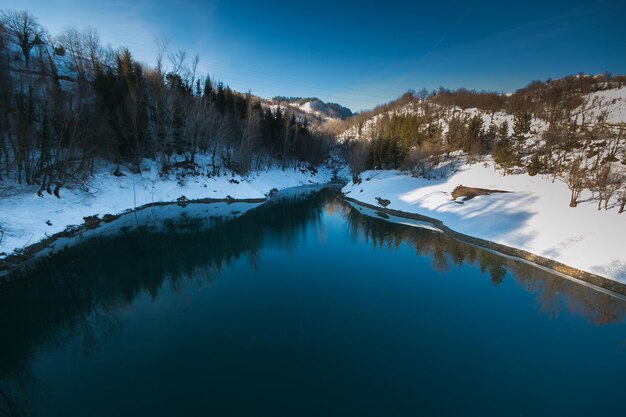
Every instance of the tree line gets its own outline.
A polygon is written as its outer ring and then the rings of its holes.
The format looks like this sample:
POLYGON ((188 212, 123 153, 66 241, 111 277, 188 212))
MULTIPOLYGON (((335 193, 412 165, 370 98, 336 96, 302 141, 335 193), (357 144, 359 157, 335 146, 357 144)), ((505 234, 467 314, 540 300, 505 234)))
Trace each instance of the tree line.
POLYGON ((287 169, 303 164, 317 165, 327 157, 333 139, 328 135, 311 129, 310 123, 279 107, 272 109, 262 105, 261 100, 249 93, 236 92, 223 83, 198 73, 199 56, 189 58, 185 52, 168 53, 167 42, 160 42, 154 67, 138 62, 127 48, 114 49, 103 46, 96 30, 69 28, 58 36, 52 37, 33 15, 25 11, 3 10, 0 16, 0 181, 9 180, 22 184, 38 185, 40 193, 46 191, 59 195, 59 189, 69 184, 80 185, 104 161, 118 167, 114 172, 121 176, 119 166, 125 166, 135 172, 140 172, 145 159, 155 161, 164 175, 173 168, 196 170, 198 154, 210 163, 209 175, 222 175, 228 172, 243 174, 275 164, 287 169))
POLYGON ((626 124, 611 122, 609 103, 588 94, 608 88, 618 88, 626 85, 626 76, 603 75, 594 77, 574 76, 555 81, 535 82, 509 96, 499 94, 466 90, 410 91, 396 101, 383 106, 363 117, 348 121, 356 141, 347 136, 344 151, 355 182, 359 180, 359 173, 367 169, 404 169, 417 176, 430 177, 438 173, 436 167, 461 155, 474 160, 490 155, 504 174, 526 172, 532 176, 539 174, 565 182, 571 190, 569 206, 576 207, 583 191, 588 189, 597 201, 599 210, 617 206, 619 213, 626 212, 626 124), (360 140, 366 127, 368 131, 365 140, 360 140))

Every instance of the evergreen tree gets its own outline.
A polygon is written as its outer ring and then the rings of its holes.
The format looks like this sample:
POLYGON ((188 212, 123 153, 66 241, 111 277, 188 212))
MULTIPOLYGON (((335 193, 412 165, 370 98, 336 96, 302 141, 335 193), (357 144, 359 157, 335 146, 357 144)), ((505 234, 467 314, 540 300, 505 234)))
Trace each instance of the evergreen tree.
POLYGON ((470 153, 481 153, 484 149, 484 138, 483 121, 480 115, 477 114, 471 118, 468 124, 467 129, 466 139, 463 144, 462 148, 465 152, 470 153))
POLYGON ((210 77, 208 76, 207 76, 204 82, 203 91, 203 100, 208 103, 212 102, 214 98, 214 94, 215 94, 212 82, 210 77))
POLYGON ((521 153, 523 149, 524 143, 527 138, 527 136, 530 132, 531 127, 532 115, 527 112, 517 112, 514 117, 513 134, 513 138, 515 142, 515 147, 518 154, 521 158, 521 153))
POLYGON ((531 161, 528 166, 528 174, 531 176, 535 176, 540 172, 541 168, 541 164, 540 159, 538 153, 535 152, 532 157, 531 161))
POLYGON ((508 124, 505 120, 498 129, 498 134, 499 140, 496 145, 493 153, 494 161, 499 168, 503 169, 508 174, 514 167, 517 161, 516 155, 512 141, 508 133, 508 124))
POLYGON ((496 142, 498 137, 498 126, 492 120, 487 131, 483 135, 482 147, 484 151, 491 150, 496 142))

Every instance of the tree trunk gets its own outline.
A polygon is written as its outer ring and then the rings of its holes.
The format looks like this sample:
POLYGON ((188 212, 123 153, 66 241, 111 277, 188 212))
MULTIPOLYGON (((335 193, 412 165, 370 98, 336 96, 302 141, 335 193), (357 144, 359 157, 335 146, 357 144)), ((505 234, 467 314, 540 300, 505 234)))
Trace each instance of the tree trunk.
POLYGON ((575 191, 577 190, 572 190, 570 202, 568 206, 573 208, 577 207, 577 201, 578 193, 575 191))

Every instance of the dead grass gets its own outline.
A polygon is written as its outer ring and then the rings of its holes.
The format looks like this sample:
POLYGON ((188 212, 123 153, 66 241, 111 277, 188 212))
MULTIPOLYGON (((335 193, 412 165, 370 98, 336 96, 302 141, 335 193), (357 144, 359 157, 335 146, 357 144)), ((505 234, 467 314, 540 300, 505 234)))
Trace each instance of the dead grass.
POLYGON ((462 201, 467 201, 472 199, 478 196, 485 195, 489 195, 495 193, 509 193, 510 191, 497 190, 483 189, 484 188, 467 187, 462 185, 458 185, 452 192, 451 195, 454 201, 458 199, 458 198, 462 198, 462 201))

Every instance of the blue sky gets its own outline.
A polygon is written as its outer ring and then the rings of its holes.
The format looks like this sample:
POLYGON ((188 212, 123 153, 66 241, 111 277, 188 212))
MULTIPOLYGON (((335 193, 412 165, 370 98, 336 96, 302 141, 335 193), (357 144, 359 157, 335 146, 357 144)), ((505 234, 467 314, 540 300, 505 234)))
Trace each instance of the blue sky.
POLYGON ((444 2, 428 1, 363 0, 358 2, 317 0, 307 2, 291 1, 232 1, 128 0, 99 1, 71 0, 3 0, 2 8, 29 9, 53 35, 68 25, 83 27, 90 25, 98 29, 104 41, 114 47, 127 46, 139 60, 154 64, 157 37, 170 39, 170 52, 184 48, 190 56, 200 54, 200 70, 222 80, 235 89, 263 96, 315 96, 360 110, 391 100, 410 88, 464 87, 509 92, 536 79, 555 78, 575 73, 626 73, 626 0, 577 1, 571 0, 510 2, 482 0, 466 2, 450 0, 444 2))

